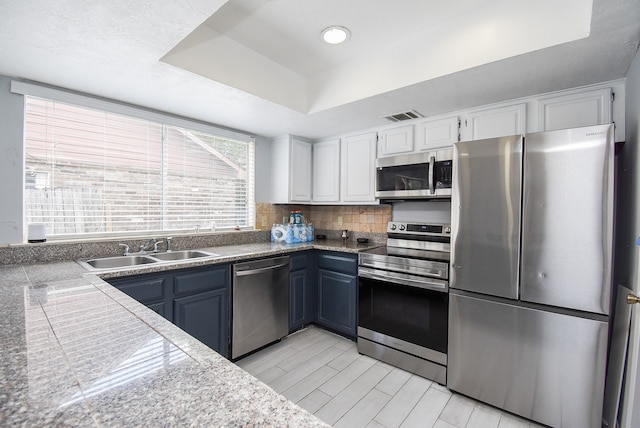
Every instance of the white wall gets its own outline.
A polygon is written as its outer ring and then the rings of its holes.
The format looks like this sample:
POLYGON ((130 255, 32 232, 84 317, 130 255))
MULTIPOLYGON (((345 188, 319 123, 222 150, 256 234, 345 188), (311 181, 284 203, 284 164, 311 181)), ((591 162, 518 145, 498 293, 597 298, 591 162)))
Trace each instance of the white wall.
POLYGON ((23 220, 22 209, 23 203, 22 195, 24 175, 23 170, 23 97, 10 92, 11 77, 0 76, 0 245, 12 243, 23 243, 23 220))

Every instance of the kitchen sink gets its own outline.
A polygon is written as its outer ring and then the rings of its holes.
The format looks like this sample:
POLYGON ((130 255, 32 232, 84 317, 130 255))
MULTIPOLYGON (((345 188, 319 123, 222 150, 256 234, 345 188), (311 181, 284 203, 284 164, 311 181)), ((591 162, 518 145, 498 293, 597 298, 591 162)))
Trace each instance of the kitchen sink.
POLYGON ((109 269, 142 265, 144 264, 157 263, 157 261, 147 256, 141 255, 131 255, 129 256, 123 256, 100 258, 85 261, 83 262, 95 269, 109 269))
POLYGON ((181 260, 197 258, 206 257, 211 257, 218 256, 218 254, 212 253, 207 252, 199 250, 187 250, 183 251, 174 251, 162 253, 157 253, 149 255, 156 259, 163 261, 177 261, 181 260))
POLYGON ((158 264, 181 261, 200 258, 211 257, 217 257, 220 255, 202 250, 185 250, 183 251, 173 251, 161 253, 137 254, 122 256, 98 258, 87 260, 79 260, 78 262, 86 268, 90 270, 100 270, 124 268, 157 263, 158 264))

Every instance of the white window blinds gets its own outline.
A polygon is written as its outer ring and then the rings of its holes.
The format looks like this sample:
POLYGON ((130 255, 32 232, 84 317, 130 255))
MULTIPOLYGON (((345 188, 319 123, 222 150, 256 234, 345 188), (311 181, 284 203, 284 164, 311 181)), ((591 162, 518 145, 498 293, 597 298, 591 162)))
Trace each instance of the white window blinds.
POLYGON ((25 95, 25 223, 45 223, 48 236, 117 234, 162 231, 173 231, 216 228, 252 227, 254 223, 254 143, 152 121, 25 95))

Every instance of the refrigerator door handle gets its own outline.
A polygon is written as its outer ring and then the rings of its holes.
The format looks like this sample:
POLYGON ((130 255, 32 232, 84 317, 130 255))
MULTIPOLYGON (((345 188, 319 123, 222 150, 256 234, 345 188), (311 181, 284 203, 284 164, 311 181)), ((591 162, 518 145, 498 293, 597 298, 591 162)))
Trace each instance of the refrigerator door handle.
POLYGON ((429 167, 428 180, 429 190, 430 194, 434 194, 435 192, 435 156, 430 156, 429 161, 429 167))

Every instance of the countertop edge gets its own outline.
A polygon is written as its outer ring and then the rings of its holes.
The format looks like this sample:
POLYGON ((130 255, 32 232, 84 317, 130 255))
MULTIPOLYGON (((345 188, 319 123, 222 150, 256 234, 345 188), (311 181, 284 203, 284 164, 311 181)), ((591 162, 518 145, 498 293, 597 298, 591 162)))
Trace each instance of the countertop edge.
POLYGON ((280 255, 288 255, 307 250, 317 250, 341 252, 355 254, 385 245, 384 243, 368 243, 364 244, 346 243, 334 240, 308 243, 292 244, 260 243, 201 248, 197 249, 218 254, 216 257, 206 257, 181 261, 167 262, 123 268, 90 271, 85 269, 87 274, 93 274, 103 279, 109 279, 129 276, 163 272, 167 271, 214 265, 280 255))

